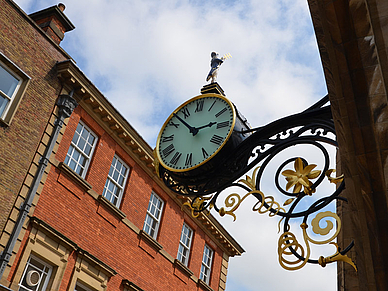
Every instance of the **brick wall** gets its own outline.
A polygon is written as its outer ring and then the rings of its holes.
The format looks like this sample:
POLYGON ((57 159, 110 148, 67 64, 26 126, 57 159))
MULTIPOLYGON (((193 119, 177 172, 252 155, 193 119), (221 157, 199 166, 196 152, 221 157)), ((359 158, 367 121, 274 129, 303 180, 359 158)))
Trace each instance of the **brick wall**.
MULTIPOLYGON (((64 161, 67 151, 79 120, 83 121, 99 138, 85 180, 92 186, 92 190, 85 190, 79 183, 75 183, 60 167, 52 167, 33 215, 44 221, 66 237, 75 242, 78 246, 113 268, 120 274, 109 279, 108 290, 119 290, 122 278, 132 281, 145 290, 196 290, 200 288, 195 281, 200 275, 201 262, 205 243, 212 247, 214 251, 212 274, 210 285, 214 290, 218 289, 223 253, 216 245, 189 216, 182 212, 180 208, 134 161, 81 107, 77 107, 73 114, 70 118, 55 157, 57 163, 64 161), (118 214, 109 209, 97 199, 95 195, 101 195, 108 174, 112 159, 115 153, 131 168, 121 205, 120 210, 135 227, 129 227, 118 214), (165 202, 157 240, 163 247, 162 251, 154 250, 144 244, 139 231, 143 226, 149 200, 152 189, 165 202), (178 270, 174 263, 177 253, 183 222, 187 223, 194 230, 190 259, 188 267, 193 273, 192 279, 178 270)), ((67 282, 64 276, 60 290, 66 290, 67 282)))
MULTIPOLYGON (((16 198, 39 143, 48 120, 52 111, 61 86, 56 76, 55 67, 56 61, 66 60, 65 56, 58 47, 53 46, 52 42, 27 21, 25 16, 15 9, 11 1, 0 0, 0 52, 31 78, 30 82, 22 101, 9 127, 2 124, 0 131, 0 233, 4 229, 7 218, 12 209, 16 198)), ((0 250, 5 246, 1 245, 0 250)))

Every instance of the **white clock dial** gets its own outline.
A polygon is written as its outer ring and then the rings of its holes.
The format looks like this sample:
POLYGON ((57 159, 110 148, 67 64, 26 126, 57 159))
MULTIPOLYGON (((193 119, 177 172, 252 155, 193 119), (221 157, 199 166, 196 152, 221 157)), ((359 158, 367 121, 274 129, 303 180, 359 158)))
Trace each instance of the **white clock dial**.
POLYGON ((187 171, 196 168, 212 158, 223 146, 229 138, 233 130, 235 122, 235 110, 233 104, 223 96, 215 94, 205 94, 193 98, 182 105, 172 113, 163 126, 158 138, 157 145, 157 155, 160 162, 166 169, 177 171, 187 171))

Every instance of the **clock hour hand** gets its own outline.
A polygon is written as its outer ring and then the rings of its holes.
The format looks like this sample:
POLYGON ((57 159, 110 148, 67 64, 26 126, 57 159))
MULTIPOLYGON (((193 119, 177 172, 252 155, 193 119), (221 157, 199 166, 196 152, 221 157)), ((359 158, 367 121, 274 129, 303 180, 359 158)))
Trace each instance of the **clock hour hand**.
POLYGON ((195 128, 198 130, 203 128, 210 127, 217 123, 218 122, 209 122, 209 124, 195 128))
POLYGON ((174 116, 179 120, 189 129, 190 133, 194 134, 192 135, 194 136, 198 133, 198 129, 189 125, 189 124, 180 117, 175 113, 173 113, 173 117, 174 116))

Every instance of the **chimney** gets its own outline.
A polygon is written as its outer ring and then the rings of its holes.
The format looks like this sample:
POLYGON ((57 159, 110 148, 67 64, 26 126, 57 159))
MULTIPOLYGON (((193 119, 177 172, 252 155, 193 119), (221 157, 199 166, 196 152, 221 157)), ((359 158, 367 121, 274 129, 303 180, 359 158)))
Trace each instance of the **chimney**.
POLYGON ((65 9, 65 5, 60 2, 57 6, 53 6, 37 12, 33 13, 29 15, 54 41, 56 43, 59 45, 62 40, 63 40, 65 32, 72 31, 75 27, 65 15, 63 12, 65 9))

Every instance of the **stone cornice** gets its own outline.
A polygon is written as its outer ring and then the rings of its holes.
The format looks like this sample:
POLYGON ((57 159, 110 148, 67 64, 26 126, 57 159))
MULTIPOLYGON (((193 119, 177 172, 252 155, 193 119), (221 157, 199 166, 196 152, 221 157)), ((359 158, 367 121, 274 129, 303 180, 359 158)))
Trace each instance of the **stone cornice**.
MULTIPOLYGON (((150 175, 157 185, 161 188, 180 206, 189 199, 178 198, 156 175, 154 164, 153 150, 148 144, 115 108, 76 65, 72 60, 67 60, 56 64, 57 68, 58 76, 64 85, 64 89, 70 91, 74 89, 74 97, 82 108, 98 122, 99 124, 142 168, 146 172, 150 175)), ((197 219, 193 219, 216 243, 224 252, 230 256, 241 255, 244 251, 243 249, 212 215, 208 215, 201 213, 197 219)), ((191 212, 185 207, 183 207, 184 212, 191 216, 191 212)))

